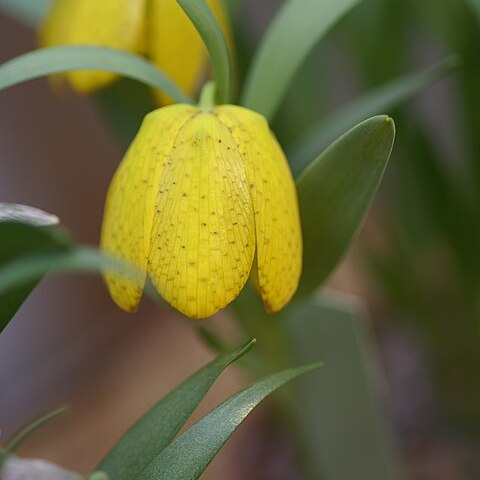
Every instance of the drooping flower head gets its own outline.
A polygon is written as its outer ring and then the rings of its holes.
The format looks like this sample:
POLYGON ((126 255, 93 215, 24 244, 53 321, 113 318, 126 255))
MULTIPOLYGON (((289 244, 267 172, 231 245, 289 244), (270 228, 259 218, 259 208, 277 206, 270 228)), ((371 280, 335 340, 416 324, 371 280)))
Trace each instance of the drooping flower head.
MULTIPOLYGON (((40 33, 40 44, 45 47, 65 45, 93 45, 113 48, 132 53, 144 53, 184 91, 191 95, 195 93, 207 69, 207 51, 198 33, 176 0, 55 0, 45 20, 40 33)), ((111 72, 74 71, 62 75, 73 89, 80 93, 92 93, 110 84, 118 77, 111 72)), ((223 5, 223 0, 207 0, 227 38, 230 38, 227 18, 223 5)), ((159 101, 164 104, 172 101, 166 94, 157 93, 159 101)))
POLYGON ((241 291, 253 268, 254 280, 268 312, 278 311, 289 301, 296 290, 301 272, 302 250, 301 230, 295 186, 284 154, 263 116, 241 107, 226 105, 204 109, 188 105, 175 105, 156 110, 147 116, 114 177, 107 196, 101 243, 104 250, 139 267, 141 273, 134 281, 115 275, 105 276, 113 299, 126 311, 134 311, 139 304, 147 274, 161 296, 175 308, 191 318, 204 318, 212 315, 233 301, 241 291))

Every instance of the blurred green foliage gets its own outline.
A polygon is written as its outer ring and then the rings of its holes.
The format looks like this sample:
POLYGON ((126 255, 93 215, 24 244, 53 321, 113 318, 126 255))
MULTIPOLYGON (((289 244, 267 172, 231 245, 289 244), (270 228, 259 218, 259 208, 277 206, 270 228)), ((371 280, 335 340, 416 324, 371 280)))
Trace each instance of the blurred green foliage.
MULTIPOLYGON (((384 85, 407 85, 396 81, 409 72, 421 71, 454 53, 459 60, 457 70, 430 90, 417 95, 414 101, 391 102, 387 110, 367 113, 388 114, 394 116, 398 134, 390 168, 377 203, 374 222, 378 227, 363 235, 364 270, 376 296, 370 300, 382 315, 381 322, 400 322, 420 335, 434 379, 435 403, 452 432, 476 433, 480 424, 480 257, 477 250, 480 243, 480 134, 480 97, 477 92, 480 81, 480 3, 476 0, 405 0, 366 0, 349 14, 311 53, 305 66, 295 80, 272 125, 286 151, 298 153, 307 132, 312 125, 326 126, 340 112, 347 128, 349 114, 354 116, 356 106, 371 92, 382 92, 384 85)), ((256 41, 238 25, 236 29, 241 61, 248 65, 256 41)), ((424 87, 417 82, 417 92, 424 87)), ((417 76, 419 81, 428 71, 417 76)))
POLYGON ((350 14, 315 52, 284 105, 275 127, 286 147, 296 145, 301 137, 299 125, 309 125, 331 115, 340 106, 345 110, 360 94, 414 69, 422 68, 455 52, 462 62, 457 72, 418 100, 385 112, 394 116, 399 134, 388 174, 378 204, 376 220, 382 233, 363 237, 366 272, 375 287, 376 301, 391 319, 399 319, 421 335, 435 379, 436 403, 453 430, 474 433, 480 423, 480 254, 480 201, 480 97, 477 92, 480 81, 480 28, 478 2, 453 0, 396 1, 392 0, 368 0, 350 14), (312 85, 317 85, 315 97, 308 99, 303 92, 312 90, 312 85), (290 125, 290 118, 296 118, 294 130, 290 125))
POLYGON ((433 0, 401 2, 370 0, 369 5, 379 16, 376 22, 369 21, 369 35, 364 36, 366 18, 352 16, 345 26, 341 36, 351 45, 357 71, 364 82, 373 83, 395 74, 420 60, 456 52, 462 59, 461 67, 455 76, 443 84, 421 105, 410 104, 399 109, 395 114, 399 135, 392 171, 383 192, 381 218, 385 238, 366 241, 369 271, 377 286, 377 290, 389 307, 391 315, 411 323, 422 336, 435 378, 436 400, 454 429, 473 432, 480 426, 480 256, 477 249, 480 244, 480 137, 477 130, 480 123, 480 98, 478 94, 480 79, 480 24, 469 3, 450 0, 439 2, 433 0), (390 47, 374 48, 379 39, 390 47))

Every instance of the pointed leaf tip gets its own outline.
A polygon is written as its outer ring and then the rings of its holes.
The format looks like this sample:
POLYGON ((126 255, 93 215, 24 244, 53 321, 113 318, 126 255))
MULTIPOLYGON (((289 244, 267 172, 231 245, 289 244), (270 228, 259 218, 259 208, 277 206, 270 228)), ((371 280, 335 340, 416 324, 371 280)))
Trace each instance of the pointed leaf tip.
POLYGON ((159 401, 153 408, 137 421, 112 449, 96 469, 105 472, 113 479, 118 480, 129 480, 143 478, 142 472, 172 441, 221 373, 230 365, 248 352, 256 344, 256 339, 251 339, 234 350, 224 353, 194 374, 159 401))
POLYGON ((235 394, 203 418, 157 455, 135 480, 197 480, 225 443, 254 408, 266 397, 286 383, 302 375, 318 368, 321 364, 315 363, 282 371, 264 378, 253 385, 235 394))
POLYGON ((373 200, 386 167, 392 150, 395 136, 395 125, 393 119, 386 115, 379 115, 362 122, 342 136, 306 168, 299 176, 297 182, 304 237, 304 269, 298 293, 300 296, 309 294, 322 284, 345 254, 356 236, 373 200))

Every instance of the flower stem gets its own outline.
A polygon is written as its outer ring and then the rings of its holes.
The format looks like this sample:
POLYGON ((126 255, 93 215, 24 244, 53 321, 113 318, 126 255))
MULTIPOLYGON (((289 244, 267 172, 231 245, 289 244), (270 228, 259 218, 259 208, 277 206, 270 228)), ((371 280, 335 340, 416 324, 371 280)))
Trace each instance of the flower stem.
POLYGON ((203 87, 200 96, 199 103, 199 107, 201 110, 208 111, 212 109, 215 105, 215 96, 217 88, 215 82, 209 80, 203 87))

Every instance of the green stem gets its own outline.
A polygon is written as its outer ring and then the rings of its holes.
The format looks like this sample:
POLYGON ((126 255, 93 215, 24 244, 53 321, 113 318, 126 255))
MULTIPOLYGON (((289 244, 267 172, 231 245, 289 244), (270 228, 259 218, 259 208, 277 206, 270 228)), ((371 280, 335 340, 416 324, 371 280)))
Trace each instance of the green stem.
POLYGON ((38 418, 29 424, 25 427, 18 433, 15 436, 6 446, 5 449, 8 452, 12 452, 16 450, 23 442, 23 441, 35 431, 59 416, 65 413, 69 407, 63 406, 52 411, 38 418))
POLYGON ((217 87, 215 82, 209 80, 203 87, 200 95, 199 106, 200 110, 209 111, 215 106, 215 98, 217 87))
POLYGON ((205 0, 176 0, 185 12, 201 37, 208 51, 211 60, 213 76, 218 86, 217 99, 220 104, 229 103, 231 86, 231 64, 229 50, 222 29, 217 21, 215 16, 205 0))

